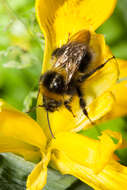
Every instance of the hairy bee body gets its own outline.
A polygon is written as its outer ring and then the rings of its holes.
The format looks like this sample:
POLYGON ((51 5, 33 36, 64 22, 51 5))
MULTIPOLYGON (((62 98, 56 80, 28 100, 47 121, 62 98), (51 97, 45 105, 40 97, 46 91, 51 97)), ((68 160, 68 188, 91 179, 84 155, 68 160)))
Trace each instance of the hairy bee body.
MULTIPOLYGON (((108 61, 108 60, 104 63, 93 69, 88 72, 86 72, 92 60, 93 56, 92 52, 89 46, 90 36, 90 35, 89 31, 81 31, 72 37, 67 44, 64 45, 59 48, 55 49, 52 54, 52 58, 53 64, 51 69, 43 74, 40 78, 39 86, 39 90, 42 95, 43 100, 43 104, 42 107, 44 107, 46 111, 53 112, 57 110, 62 106, 65 106, 73 115, 74 117, 70 104, 73 98, 76 94, 79 98, 79 104, 85 116, 91 121, 89 117, 86 109, 86 105, 81 88, 82 83, 93 74, 98 70, 105 66, 105 65, 108 61)), ((109 60, 113 58, 115 57, 110 57, 109 60)))
POLYGON ((53 112, 63 105, 67 106, 66 102, 70 100, 73 96, 77 94, 77 88, 82 84, 78 84, 79 73, 83 73, 89 62, 91 57, 90 53, 87 50, 86 45, 76 42, 75 43, 71 43, 65 46, 65 45, 58 49, 53 53, 53 55, 57 60, 55 63, 55 67, 53 64, 53 69, 50 70, 43 74, 40 79, 40 89, 43 95, 43 100, 44 106, 47 111, 53 112), (64 64, 63 66, 60 64, 64 64))

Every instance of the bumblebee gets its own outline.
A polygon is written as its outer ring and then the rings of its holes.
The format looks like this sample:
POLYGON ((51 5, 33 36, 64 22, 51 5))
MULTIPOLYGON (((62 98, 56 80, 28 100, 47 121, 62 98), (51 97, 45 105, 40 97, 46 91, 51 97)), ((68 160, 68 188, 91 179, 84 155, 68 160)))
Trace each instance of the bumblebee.
POLYGON ((65 106, 66 109, 72 113, 74 117, 75 117, 70 104, 73 100, 73 98, 76 94, 79 98, 79 104, 84 114, 90 121, 92 123, 91 119, 89 118, 88 113, 86 109, 86 105, 81 88, 82 83, 92 75, 98 70, 104 67, 107 62, 112 59, 114 59, 114 56, 110 58, 104 63, 91 70, 88 72, 86 72, 91 63, 93 56, 93 55, 90 48, 89 49, 90 33, 89 31, 81 31, 76 34, 69 39, 67 43, 59 48, 55 49, 52 54, 52 60, 53 64, 51 69, 43 74, 40 78, 39 85, 39 90, 42 95, 43 100, 43 104, 42 107, 44 107, 48 115, 48 112, 53 112, 57 110, 62 106, 65 106))

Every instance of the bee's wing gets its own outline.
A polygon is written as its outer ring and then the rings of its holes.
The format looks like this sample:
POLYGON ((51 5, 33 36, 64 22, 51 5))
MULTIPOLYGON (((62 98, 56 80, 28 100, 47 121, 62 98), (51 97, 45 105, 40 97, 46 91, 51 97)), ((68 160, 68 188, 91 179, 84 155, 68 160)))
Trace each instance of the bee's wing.
POLYGON ((54 69, 61 72, 63 69, 65 72, 66 80, 66 84, 68 84, 79 67, 79 65, 76 59, 73 59, 73 62, 72 59, 68 56, 67 58, 65 55, 61 55, 63 56, 60 56, 53 66, 53 70, 54 69))
POLYGON ((71 80, 74 75, 78 69, 79 68, 79 64, 77 63, 75 62, 77 61, 73 62, 69 61, 67 65, 66 66, 66 73, 67 71, 66 78, 66 84, 68 84, 71 80))
POLYGON ((62 56, 59 56, 53 65, 52 68, 56 70, 60 70, 65 68, 67 63, 66 64, 66 60, 64 56, 65 55, 60 55, 62 56))
POLYGON ((72 43, 68 44, 68 47, 67 47, 69 51, 66 53, 60 56, 57 60, 53 66, 54 69, 58 71, 64 70, 65 71, 66 81, 66 85, 70 82, 72 78, 78 69, 83 56, 84 56, 86 52, 87 46, 80 44, 76 43, 76 44, 75 48, 72 43), (72 45, 73 47, 73 48, 71 47, 72 45), (70 52, 72 53, 69 53, 70 52))
POLYGON ((80 31, 72 36, 71 36, 69 40, 68 38, 68 43, 73 42, 84 43, 82 44, 88 45, 90 40, 90 32, 86 30, 82 30, 80 31))
POLYGON ((55 63, 53 64, 53 68, 57 70, 60 70, 65 69, 66 73, 66 84, 68 84, 71 80, 77 70, 78 70, 82 56, 83 56, 88 45, 90 40, 90 32, 86 30, 83 30, 75 34, 68 40, 67 44, 64 45, 60 48, 58 48, 54 55, 57 59, 55 63))

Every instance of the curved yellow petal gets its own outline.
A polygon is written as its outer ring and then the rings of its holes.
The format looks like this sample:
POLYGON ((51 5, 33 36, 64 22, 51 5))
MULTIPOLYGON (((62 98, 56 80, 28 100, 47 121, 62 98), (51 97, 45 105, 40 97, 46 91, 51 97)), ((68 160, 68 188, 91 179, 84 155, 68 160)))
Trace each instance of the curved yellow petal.
POLYGON ((58 1, 50 0, 36 0, 36 12, 38 21, 43 32, 46 40, 46 43, 50 43, 51 48, 56 49, 54 48, 58 47, 67 42, 69 35, 72 35, 83 29, 96 30, 112 13, 116 4, 116 0, 103 0, 105 1, 99 0, 56 0, 58 1))
MULTIPOLYGON (((63 153, 64 154, 71 160, 76 163, 84 166, 89 168, 95 172, 95 173, 99 173, 105 166, 109 161, 110 160, 113 153, 120 145, 122 140, 120 134, 110 131, 105 131, 100 137, 99 135, 99 140, 92 139, 85 136, 79 134, 66 132, 67 133, 61 133, 57 135, 56 134, 56 139, 52 140, 51 146, 53 155, 54 153, 58 151, 63 153), (114 137, 117 141, 116 145, 113 140, 114 137)), ((58 157, 57 162, 59 162, 59 158, 58 157)))
POLYGON ((18 139, 15 139, 13 136, 11 137, 4 136, 3 134, 0 134, 0 153, 10 152, 18 155, 23 157, 26 161, 27 160, 35 162, 38 162, 40 160, 41 156, 40 149, 36 147, 26 143, 18 139))
POLYGON ((111 89, 115 99, 114 104, 112 110, 108 115, 108 119, 112 119, 118 117, 124 116, 127 115, 127 61, 118 59, 119 66, 120 70, 120 73, 119 82, 111 89))
POLYGON ((32 119, 28 116, 26 114, 22 113, 15 109, 10 106, 2 100, 0 100, 0 151, 4 152, 4 147, 6 152, 7 152, 7 148, 10 152, 11 151, 11 146, 13 151, 13 149, 17 149, 16 151, 18 152, 18 144, 19 146, 19 155, 20 153, 20 148, 22 148, 26 146, 28 148, 25 150, 29 151, 33 149, 31 148, 34 147, 36 147, 36 149, 35 148, 33 148, 34 152, 37 148, 43 150, 45 149, 46 142, 46 138, 42 130, 38 124, 32 119), (16 143, 17 141, 17 145, 16 143))
POLYGON ((29 176, 27 182, 27 190, 33 190, 37 189, 35 190, 40 190, 45 186, 47 177, 47 167, 45 167, 44 168, 43 163, 42 161, 38 164, 37 165, 29 176))
POLYGON ((42 157, 42 161, 38 164, 37 164, 31 173, 28 177, 27 182, 27 190, 43 190, 41 189, 45 186, 47 178, 47 166, 49 162, 50 156, 50 152, 46 155, 43 154, 42 157))
POLYGON ((116 161, 112 159, 110 161, 104 168, 100 173, 96 174, 91 169, 72 160, 67 157, 67 155, 62 153, 63 152, 56 151, 55 154, 52 155, 52 163, 53 167, 60 171, 63 174, 69 174, 74 176, 78 178, 82 181, 86 183, 93 188, 97 190, 121 190, 126 189, 127 185, 127 168, 116 161))

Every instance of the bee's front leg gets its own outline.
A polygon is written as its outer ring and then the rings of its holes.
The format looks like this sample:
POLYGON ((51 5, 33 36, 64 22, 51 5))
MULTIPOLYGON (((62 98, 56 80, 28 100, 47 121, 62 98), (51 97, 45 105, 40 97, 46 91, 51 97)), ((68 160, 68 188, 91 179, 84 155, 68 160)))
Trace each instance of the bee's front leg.
POLYGON ((80 87, 77 87, 76 90, 77 90, 77 94, 79 98, 79 103, 82 110, 84 114, 89 120, 92 125, 94 125, 93 121, 91 120, 86 109, 86 105, 85 101, 83 97, 83 95, 80 89, 80 87))
POLYGON ((72 97, 73 99, 72 95, 69 99, 64 101, 64 105, 68 111, 70 111, 72 114, 74 118, 75 116, 70 105, 70 104, 72 101, 72 97))

